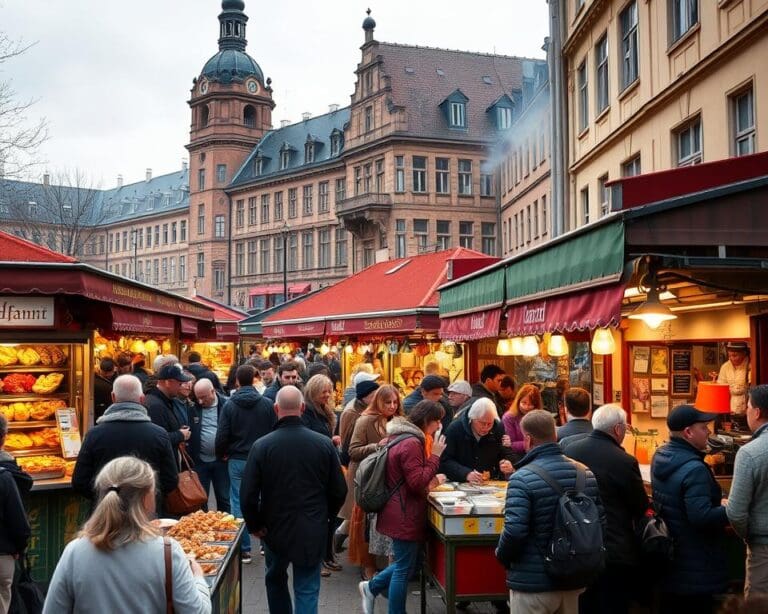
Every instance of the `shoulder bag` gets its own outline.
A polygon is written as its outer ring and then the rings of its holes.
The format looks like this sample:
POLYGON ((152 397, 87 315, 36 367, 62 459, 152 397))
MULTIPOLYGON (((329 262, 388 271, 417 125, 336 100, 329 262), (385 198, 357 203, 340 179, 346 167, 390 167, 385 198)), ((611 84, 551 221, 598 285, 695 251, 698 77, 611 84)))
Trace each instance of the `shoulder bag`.
POLYGON ((168 537, 163 536, 164 547, 165 581, 166 609, 167 614, 174 614, 173 595, 172 566, 172 560, 171 543, 168 537))
POLYGON ((179 446, 182 469, 178 475, 178 487, 167 495, 165 501, 165 511, 171 514, 183 515, 199 510, 208 500, 208 496, 202 486, 197 473, 191 468, 195 465, 186 450, 186 446, 182 442, 179 446))

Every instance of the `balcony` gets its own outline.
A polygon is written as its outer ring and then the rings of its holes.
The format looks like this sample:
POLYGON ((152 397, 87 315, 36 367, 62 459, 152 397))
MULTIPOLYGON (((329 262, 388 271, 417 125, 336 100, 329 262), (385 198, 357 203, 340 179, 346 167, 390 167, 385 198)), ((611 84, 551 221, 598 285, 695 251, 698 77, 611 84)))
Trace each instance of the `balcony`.
POLYGON ((371 224, 377 224, 385 228, 392 208, 392 198, 390 194, 384 193, 367 193, 342 200, 336 204, 336 214, 346 229, 354 234, 362 236, 371 224))

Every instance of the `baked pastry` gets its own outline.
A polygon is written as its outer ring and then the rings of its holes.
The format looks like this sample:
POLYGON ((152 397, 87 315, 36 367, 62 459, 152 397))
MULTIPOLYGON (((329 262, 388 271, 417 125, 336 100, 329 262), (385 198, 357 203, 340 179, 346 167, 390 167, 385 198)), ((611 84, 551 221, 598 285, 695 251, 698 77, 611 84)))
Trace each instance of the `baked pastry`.
POLYGON ((15 413, 13 406, 13 404, 2 404, 0 407, 0 413, 2 413, 8 422, 14 421, 14 417, 15 413))
POLYGON ((32 387, 32 391, 38 394, 50 394, 56 391, 64 379, 64 374, 60 373, 50 373, 39 376, 32 387))
POLYGON ((30 419, 30 404, 23 402, 16 402, 11 405, 14 411, 14 421, 19 422, 26 421, 30 419))
POLYGON ((40 356, 33 348, 29 347, 25 347, 17 350, 17 356, 19 361, 22 365, 29 366, 33 366, 39 364, 41 360, 40 356))
POLYGON ((23 470, 32 475, 53 471, 64 471, 66 467, 65 461, 61 457, 44 455, 45 456, 38 456, 19 458, 16 461, 23 470))
POLYGON ((52 366, 57 367, 61 367, 66 363, 67 359, 66 354, 57 346, 48 346, 51 356, 51 361, 52 366))
POLYGON ((0 346, 0 366, 9 366, 14 365, 18 363, 18 358, 16 350, 14 347, 0 346))
POLYGON ((37 346, 36 349, 41 359, 41 363, 46 366, 50 366, 52 364, 52 360, 51 353, 48 346, 37 346))

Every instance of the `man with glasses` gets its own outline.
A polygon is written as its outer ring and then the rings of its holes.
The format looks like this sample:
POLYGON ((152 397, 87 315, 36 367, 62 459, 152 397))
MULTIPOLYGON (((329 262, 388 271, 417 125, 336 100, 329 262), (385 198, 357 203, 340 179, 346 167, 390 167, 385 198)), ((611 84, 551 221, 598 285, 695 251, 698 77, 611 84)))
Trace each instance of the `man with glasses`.
POLYGON ((474 402, 481 398, 491 399, 494 403, 497 409, 497 416, 500 420, 505 410, 505 405, 499 391, 506 374, 502 368, 495 364, 485 365, 480 374, 480 381, 472 385, 472 397, 461 407, 460 412, 465 413, 474 402))
POLYGON ((268 399, 274 402, 276 398, 277 393, 282 386, 290 385, 294 386, 301 387, 301 381, 298 362, 293 361, 288 361, 278 366, 278 375, 270 387, 266 389, 263 396, 268 399))

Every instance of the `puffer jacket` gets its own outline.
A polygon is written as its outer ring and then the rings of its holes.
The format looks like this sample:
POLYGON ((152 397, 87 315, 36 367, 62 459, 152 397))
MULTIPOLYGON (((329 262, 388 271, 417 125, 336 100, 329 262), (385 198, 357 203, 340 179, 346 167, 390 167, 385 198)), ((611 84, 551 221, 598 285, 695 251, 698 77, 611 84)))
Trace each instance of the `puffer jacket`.
POLYGON ((13 473, 0 466, 0 555, 16 555, 26 550, 31 531, 13 473))
POLYGON ((666 522, 675 544, 674 559, 664 575, 662 587, 665 592, 684 595, 698 595, 717 594, 725 589, 727 582, 727 566, 724 546, 725 528, 728 524, 726 508, 721 505, 722 492, 710 469, 703 461, 704 453, 698 450, 681 438, 673 437, 669 442, 658 449, 652 460, 652 497, 658 513, 666 522))
POLYGON ((253 386, 242 386, 227 400, 219 416, 219 422, 215 440, 215 452, 218 459, 231 458, 239 460, 246 460, 254 442, 263 436, 273 431, 278 421, 272 401, 259 394, 253 386))
MULTIPOLYGON (((506 584, 512 590, 528 593, 547 592, 557 590, 545 570, 544 553, 551 537, 559 496, 541 477, 526 467, 531 463, 544 469, 560 484, 566 489, 575 487, 577 472, 573 461, 565 457, 556 443, 545 443, 532 448, 516 465, 516 470, 510 478, 506 498, 504 526, 496 551, 496 557, 507 569, 506 584)), ((596 480, 591 471, 587 470, 585 494, 594 499, 598 505, 602 523, 605 528, 605 518, 596 480)))
POLYGON ((425 435, 419 428, 402 418, 395 418, 387 425, 387 432, 391 439, 403 434, 415 435, 403 440, 389 449, 387 457, 387 487, 393 489, 402 479, 402 482, 377 517, 377 531, 395 539, 410 541, 422 541, 425 536, 428 485, 437 472, 439 463, 439 456, 432 454, 428 459, 425 455, 425 435))

